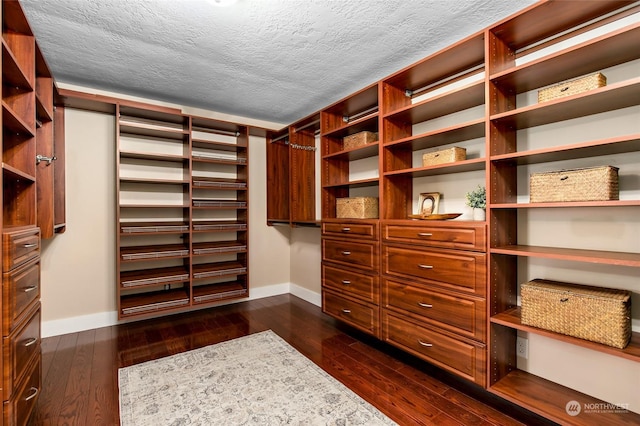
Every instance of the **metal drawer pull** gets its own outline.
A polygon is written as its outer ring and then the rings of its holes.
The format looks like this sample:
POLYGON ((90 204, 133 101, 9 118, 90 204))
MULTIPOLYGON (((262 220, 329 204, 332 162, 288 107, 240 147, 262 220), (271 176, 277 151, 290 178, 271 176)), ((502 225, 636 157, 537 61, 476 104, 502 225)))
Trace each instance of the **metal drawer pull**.
POLYGON ((342 309, 342 312, 346 314, 350 314, 351 312, 351 310, 347 309, 342 309))
POLYGON ((32 392, 32 394, 26 397, 25 397, 24 401, 28 401, 34 398, 38 395, 39 391, 38 388, 32 387, 30 389, 32 392))
POLYGON ((417 236, 423 237, 427 237, 432 236, 432 233, 426 233, 422 232, 417 234, 419 235, 417 236))
POLYGON ((32 346, 34 344, 39 340, 36 338, 32 338, 25 342, 23 346, 26 347, 32 346))
POLYGON ((350 255, 352 253, 349 251, 342 251, 342 254, 346 256, 350 255))
POLYGON ((434 266, 430 265, 419 264, 418 267, 422 269, 433 269, 433 267, 434 266))
POLYGON ((342 232, 350 232, 351 228, 350 230, 350 227, 343 227, 342 230, 342 232))
POLYGON ((419 302, 417 304, 422 307, 427 308, 431 308, 434 307, 430 304, 419 302))
POLYGON ((350 285, 351 283, 351 281, 349 280, 342 280, 342 284, 345 285, 350 285))
POLYGON ((37 246, 37 243, 31 243, 29 244, 25 244, 24 243, 23 248, 32 248, 37 246))
POLYGON ((28 286, 30 287, 25 287, 23 290, 23 292, 27 293, 35 290, 39 287, 36 286, 28 286))
POLYGON ((421 346, 426 347, 432 347, 433 345, 434 344, 422 342, 419 338, 418 341, 418 342, 421 346))

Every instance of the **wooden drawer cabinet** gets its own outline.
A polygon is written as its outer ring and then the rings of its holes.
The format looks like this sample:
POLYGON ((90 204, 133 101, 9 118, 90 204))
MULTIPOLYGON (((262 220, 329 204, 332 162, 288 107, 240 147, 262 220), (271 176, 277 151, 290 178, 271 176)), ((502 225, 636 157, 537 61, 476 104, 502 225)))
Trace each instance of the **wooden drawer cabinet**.
POLYGON ((26 425, 37 401, 41 386, 41 353, 40 268, 40 229, 32 226, 7 228, 3 234, 2 329, 2 373, 3 415, 4 425, 26 425))
POLYGON ((379 260, 378 247, 377 243, 345 241, 344 240, 322 239, 322 260, 336 263, 351 267, 358 267, 373 271, 378 271, 378 264, 379 260))
POLYGON ((327 265, 322 265, 322 281, 324 286, 336 292, 361 298, 366 301, 377 304, 379 299, 379 277, 334 267, 327 265))
POLYGON ((323 302, 322 300, 323 312, 329 315, 345 322, 361 330, 379 337, 379 311, 378 306, 366 303, 341 295, 335 294, 325 289, 322 293, 323 302))
POLYGON ((409 244, 418 244, 424 246, 457 249, 480 251, 484 251, 486 246, 485 227, 484 223, 473 223, 462 225, 450 225, 448 222, 440 223, 433 223, 423 226, 415 225, 410 225, 403 223, 385 223, 382 227, 382 237, 384 241, 409 244))
POLYGON ((469 339, 463 339, 434 330, 420 323, 409 320, 402 316, 383 310, 382 325, 382 334, 383 340, 455 374, 459 375, 480 385, 484 385, 485 371, 486 349, 484 345, 469 339))
POLYGON ((383 249, 383 272, 389 275, 412 279, 417 278, 436 285, 481 296, 485 296, 486 262, 486 255, 482 253, 447 250, 432 250, 389 246, 385 245, 383 249))
POLYGON ((441 291, 435 291, 418 284, 410 284, 384 279, 383 284, 383 307, 393 309, 417 319, 480 341, 484 339, 486 327, 485 323, 486 313, 485 299, 475 297, 458 295, 441 291))
POLYGON ((389 220, 382 223, 381 273, 381 334, 383 340, 459 376, 484 386, 486 378, 486 364, 486 226, 484 222, 462 222, 389 220))
POLYGON ((28 261, 40 257, 40 233, 39 228, 28 227, 26 228, 20 228, 13 231, 3 233, 3 272, 7 272, 16 267, 28 261))
POLYGON ((327 314, 369 334, 380 337, 379 305, 380 296, 379 267, 379 220, 343 220, 331 219, 322 223, 322 310, 327 314))
POLYGON ((9 335, 14 328, 27 307, 40 298, 40 260, 37 258, 9 272, 3 273, 3 312, 5 319, 3 322, 3 335, 9 335))
POLYGON ((28 369, 28 374, 17 389, 12 398, 4 402, 3 412, 4 424, 9 425, 22 426, 26 425, 38 399, 38 396, 42 388, 41 381, 41 362, 39 356, 33 360, 28 369))
POLYGON ((12 394, 21 378, 24 376, 27 366, 34 357, 39 359, 40 353, 40 307, 39 302, 30 313, 28 320, 12 334, 3 338, 4 378, 4 389, 5 395, 12 394))
POLYGON ((345 238, 353 237, 369 239, 377 239, 378 233, 378 222, 364 223, 338 222, 322 222, 322 234, 328 236, 335 236, 345 238))

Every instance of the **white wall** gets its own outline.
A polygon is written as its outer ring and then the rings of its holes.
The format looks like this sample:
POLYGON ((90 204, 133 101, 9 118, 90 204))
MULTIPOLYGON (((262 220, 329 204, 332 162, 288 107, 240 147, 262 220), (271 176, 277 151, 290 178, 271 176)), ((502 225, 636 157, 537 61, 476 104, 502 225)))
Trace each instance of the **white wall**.
POLYGON ((48 240, 43 240, 41 280, 42 284, 42 306, 43 336, 55 334, 65 319, 69 319, 75 327, 88 328, 112 323, 116 319, 115 254, 115 118, 109 115, 67 109, 66 114, 66 231, 48 240))
POLYGON ((321 305, 321 232, 320 228, 314 228, 298 227, 291 230, 290 251, 291 265, 290 269, 291 285, 291 293, 319 306, 321 305))

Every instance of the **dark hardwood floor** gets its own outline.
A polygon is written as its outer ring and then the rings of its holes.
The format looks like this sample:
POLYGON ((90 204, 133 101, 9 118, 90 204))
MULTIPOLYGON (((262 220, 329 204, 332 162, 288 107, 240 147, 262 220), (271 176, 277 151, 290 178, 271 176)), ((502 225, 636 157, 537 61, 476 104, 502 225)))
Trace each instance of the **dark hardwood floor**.
POLYGON ((119 409, 117 375, 118 368, 170 355, 265 330, 271 329, 298 350, 398 423, 405 425, 492 425, 546 424, 542 419, 491 395, 475 385, 471 385, 374 339, 355 331, 323 314, 319 308, 291 295, 282 295, 194 312, 47 338, 42 341, 43 362, 42 367, 43 387, 31 425, 119 425, 119 409))

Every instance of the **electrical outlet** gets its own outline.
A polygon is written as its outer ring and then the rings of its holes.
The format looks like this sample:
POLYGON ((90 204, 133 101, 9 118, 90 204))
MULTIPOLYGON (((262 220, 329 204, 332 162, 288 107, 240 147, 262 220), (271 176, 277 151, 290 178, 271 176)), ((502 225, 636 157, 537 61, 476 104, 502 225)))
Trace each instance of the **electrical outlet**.
POLYGON ((517 337, 516 346, 516 355, 521 358, 528 359, 528 339, 523 337, 517 337))

